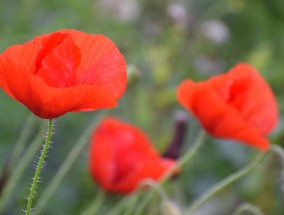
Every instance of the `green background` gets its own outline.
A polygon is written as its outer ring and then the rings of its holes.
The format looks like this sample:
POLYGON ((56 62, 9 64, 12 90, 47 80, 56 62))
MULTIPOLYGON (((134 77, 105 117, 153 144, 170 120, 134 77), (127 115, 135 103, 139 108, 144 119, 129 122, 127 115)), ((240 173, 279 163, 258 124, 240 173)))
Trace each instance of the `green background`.
MULTIPOLYGON (((0 0, 0 52, 11 45, 31 40, 34 36, 61 29, 75 29, 95 34, 101 33, 113 40, 125 57, 128 66, 129 82, 126 92, 116 108, 109 111, 109 115, 118 117, 136 125, 145 131, 160 152, 164 151, 171 139, 174 131, 176 113, 184 109, 176 101, 176 88, 183 79, 203 80, 220 73, 225 72, 239 62, 248 62, 258 69, 271 86, 277 98, 280 115, 278 124, 271 136, 271 141, 284 146, 283 123, 282 116, 284 104, 283 94, 284 90, 284 1, 280 0, 195 0, 189 1, 175 0, 108 0, 102 1, 80 0, 51 0, 47 1, 31 0, 0 0)), ((252 158, 256 151, 246 145, 224 141, 209 139, 194 162, 184 167, 180 176, 165 187, 166 191, 177 203, 182 208, 223 178, 243 166, 252 158)), ((276 156, 269 156, 257 170, 222 191, 199 209, 202 215, 223 215, 232 214, 233 210, 242 202, 249 202, 255 204, 267 215, 284 215, 283 192, 280 188, 284 186, 283 167, 276 156)), ((87 164, 87 146, 46 206, 43 214, 76 215, 83 211, 96 195, 97 187, 89 176, 87 164)), ((57 119, 53 143, 48 153, 47 163, 42 174, 42 180, 35 202, 56 172, 84 130, 93 119, 97 113, 69 113, 57 119)), ((8 97, 4 92, 0 90, 0 170, 2 170, 19 136, 29 112, 24 106, 8 97)), ((31 163, 21 180, 6 210, 6 215, 23 214, 26 202, 25 198, 34 170, 34 164, 31 163)), ((193 142, 198 125, 194 119, 189 117, 189 128, 184 148, 188 148, 193 142)), ((101 210, 112 207, 121 197, 109 195, 101 210)), ((34 129, 30 139, 37 134, 38 129, 34 129)))

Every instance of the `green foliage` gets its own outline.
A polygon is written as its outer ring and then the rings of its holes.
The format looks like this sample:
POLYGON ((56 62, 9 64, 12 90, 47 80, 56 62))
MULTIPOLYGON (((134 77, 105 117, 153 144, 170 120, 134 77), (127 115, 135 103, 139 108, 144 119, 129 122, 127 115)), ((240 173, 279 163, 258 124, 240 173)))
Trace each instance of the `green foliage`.
MULTIPOLYGON (((283 88, 284 78, 284 27, 283 1, 279 0, 232 0, 228 1, 214 0, 190 1, 182 0, 176 1, 148 0, 144 1, 118 0, 99 1, 83 0, 51 0, 47 1, 27 0, 0 0, 0 52, 11 45, 27 41, 37 35, 63 28, 71 28, 93 33, 102 33, 114 41, 124 55, 132 75, 127 90, 118 107, 110 111, 110 114, 124 119, 142 128, 161 151, 165 149, 173 134, 175 112, 182 109, 177 103, 175 96, 175 88, 185 77, 200 80, 225 71, 240 61, 248 62, 258 68, 272 87, 278 99, 280 113, 279 126, 271 137, 283 145, 284 140, 282 115, 284 110, 283 88), (215 36, 213 30, 222 26, 215 36)), ((200 156, 184 170, 177 180, 171 182, 176 188, 166 190, 177 197, 181 205, 187 205, 209 187, 245 164, 253 151, 246 146, 211 140, 203 149, 200 156), (236 154, 230 157, 230 153, 236 154)), ((280 165, 277 170, 271 169, 272 163, 257 169, 257 177, 247 176, 252 178, 227 189, 212 203, 217 210, 218 215, 227 214, 240 202, 249 201, 259 206, 267 214, 284 214, 284 206, 275 202, 281 202, 282 194, 274 186, 280 187, 279 180, 280 165), (219 210, 224 204, 224 211, 219 210)), ((88 173, 86 148, 51 199, 43 214, 77 215, 92 201, 97 191, 97 187, 91 180, 88 173)), ((43 180, 38 191, 40 195, 60 166, 80 135, 93 118, 91 113, 73 113, 57 119, 53 147, 49 149, 47 164, 42 175, 43 180)), ((0 170, 11 152, 25 120, 29 112, 20 104, 12 100, 1 91, 0 96, 0 170)), ((34 169, 30 165, 7 208, 7 214, 22 214, 22 207, 25 203, 24 197, 27 193, 27 185, 34 169)), ((104 211, 118 201, 120 197, 108 195, 106 204, 100 209, 104 211)), ((191 125, 185 148, 191 144, 194 133, 191 125)), ((207 210, 204 206, 205 214, 212 215, 210 202, 207 210)), ((190 119, 190 124, 196 126, 196 122, 190 119)))

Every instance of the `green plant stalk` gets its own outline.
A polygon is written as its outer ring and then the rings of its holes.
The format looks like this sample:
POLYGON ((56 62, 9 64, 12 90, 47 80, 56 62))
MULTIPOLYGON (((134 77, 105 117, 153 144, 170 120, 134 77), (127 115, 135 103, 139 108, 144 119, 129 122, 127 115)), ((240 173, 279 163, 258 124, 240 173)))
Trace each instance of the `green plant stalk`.
POLYGON ((53 124, 52 119, 49 119, 48 122, 48 130, 46 139, 42 149, 38 164, 36 168, 35 174, 33 180, 29 195, 28 200, 28 202, 25 214, 28 215, 30 215, 31 214, 32 204, 35 194, 37 186, 38 181, 45 158, 51 141, 52 135, 53 124))
MULTIPOLYGON (((150 179, 142 182, 140 186, 142 188, 146 186, 148 186, 154 191, 152 192, 156 192, 156 193, 163 202, 168 201, 169 201, 169 199, 166 193, 156 181, 150 179)), ((122 214, 125 215, 132 215, 130 214, 134 211, 134 207, 127 207, 126 211, 122 214)), ((139 199, 139 198, 138 194, 137 197, 134 199, 136 200, 135 204, 133 203, 132 205, 136 205, 139 199)), ((142 190, 141 191, 142 193, 142 190)))
POLYGON ((136 193, 136 195, 127 208, 124 212, 123 215, 131 215, 135 208, 134 206, 138 203, 140 195, 139 194, 143 192, 143 190, 140 190, 143 188, 146 186, 150 187, 153 191, 154 192, 156 192, 160 198, 160 199, 164 200, 164 201, 169 199, 167 195, 163 189, 154 181, 150 179, 146 180, 144 180, 139 186, 141 189, 140 189, 139 193, 136 193))
POLYGON ((88 142, 88 139, 91 131, 101 118, 103 114, 101 112, 96 118, 93 123, 91 123, 81 136, 68 155, 55 175, 52 180, 44 191, 42 195, 38 201, 34 209, 33 214, 35 215, 40 214, 43 209, 48 201, 59 185, 74 163, 88 142))
POLYGON ((41 144, 42 135, 40 131, 39 133, 30 145, 26 151, 23 156, 19 161, 16 167, 4 188, 0 201, 0 215, 4 209, 7 203, 13 193, 13 191, 15 188, 19 180, 23 174, 29 163, 30 163, 41 144))
POLYGON ((272 152, 274 152, 279 155, 279 156, 284 163, 284 152, 283 147, 282 149, 279 145, 273 144, 271 144, 270 147, 269 151, 270 150, 272 152))
POLYGON ((244 203, 240 205, 236 210, 233 215, 240 215, 243 213, 241 212, 248 211, 252 214, 257 215, 264 215, 259 208, 252 204, 246 203, 244 203))
POLYGON ((220 182, 218 183, 196 200, 187 208, 183 214, 184 215, 189 215, 197 208, 205 202, 211 197, 218 192, 233 182, 239 179, 247 174, 256 168, 261 162, 264 158, 267 153, 260 152, 253 161, 246 166, 240 169, 240 170, 229 176, 220 182))
POLYGON ((152 192, 156 191, 161 196, 166 197, 166 194, 158 187, 157 183, 151 180, 146 180, 139 184, 139 185, 137 189, 132 195, 128 196, 122 200, 114 207, 113 207, 111 211, 109 211, 107 215, 117 215, 122 213, 124 215, 130 215, 131 213, 135 208, 135 207, 139 201, 140 197, 144 194, 143 191, 145 190, 142 190, 145 185, 149 186, 153 189, 156 189, 152 192), (124 208, 125 204, 129 205, 128 206, 125 211, 124 208))
MULTIPOLYGON (((132 215, 130 214, 134 211, 135 207, 133 206, 136 206, 139 201, 140 197, 139 193, 138 195, 135 195, 127 205, 128 205, 130 206, 125 209, 124 210, 122 214, 123 215, 132 215)), ((112 214, 115 215, 117 214, 117 210, 115 213, 112 214)), ((120 214, 122 211, 119 212, 119 213, 120 214)))
POLYGON ((130 194, 130 195, 125 197, 118 202, 114 207, 112 207, 110 211, 108 211, 106 215, 117 215, 121 214, 125 207, 125 205, 129 205, 130 206, 135 205, 139 198, 139 194, 137 193, 133 193, 135 194, 130 194))
POLYGON ((87 208, 84 212, 81 213, 81 215, 95 215, 96 213, 99 209, 104 200, 106 195, 105 192, 100 189, 98 193, 95 198, 87 208))
MULTIPOLYGON (((187 153, 178 160, 175 166, 168 171, 157 184, 157 186, 161 186, 176 170, 180 168, 186 163, 193 159, 200 149, 205 141, 204 142, 205 134, 202 130, 196 139, 195 142, 191 148, 187 152, 187 153)), ((143 211, 146 206, 150 201, 153 195, 154 191, 151 189, 146 195, 144 199, 137 208, 137 212, 136 215, 140 215, 143 211)))

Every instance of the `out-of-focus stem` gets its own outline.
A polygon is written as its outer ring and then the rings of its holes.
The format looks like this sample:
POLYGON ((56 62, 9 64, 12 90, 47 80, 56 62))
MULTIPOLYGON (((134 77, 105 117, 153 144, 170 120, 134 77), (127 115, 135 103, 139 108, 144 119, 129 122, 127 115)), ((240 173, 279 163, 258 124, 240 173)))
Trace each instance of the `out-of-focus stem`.
POLYGON ((249 214, 258 215, 264 215, 259 208, 252 204, 248 203, 244 203, 240 205, 236 210, 233 215, 242 215, 242 212, 247 211, 251 213, 249 214))
MULTIPOLYGON (((203 144, 204 142, 205 133, 202 131, 197 137, 195 142, 190 150, 188 150, 186 154, 180 158, 171 170, 168 171, 157 184, 157 186, 161 186, 166 180, 172 176, 174 172, 175 172, 180 168, 186 163, 193 159, 203 144)), ((136 212, 137 210, 136 215, 139 215, 144 212, 143 211, 146 206, 150 201, 152 197, 154 192, 152 188, 146 195, 144 199, 137 207, 136 212)))
POLYGON ((9 165, 10 167, 15 165, 15 164, 19 158, 25 147, 25 143, 26 143, 29 137, 33 130, 34 125, 35 126, 37 118, 32 114, 31 114, 27 117, 26 121, 23 126, 18 139, 15 145, 11 155, 8 161, 9 161, 10 164, 9 165))
POLYGON ((41 142, 42 137, 41 130, 39 133, 33 141, 29 146, 28 148, 21 159, 19 160, 18 164, 12 173, 6 185, 3 190, 0 201, 0 214, 4 209, 12 194, 19 180, 23 174, 26 168, 33 158, 38 149, 42 143, 41 142))
POLYGON ((106 195, 104 191, 100 190, 99 190, 95 198, 87 208, 88 209, 86 209, 80 214, 83 215, 95 215, 96 213, 99 209, 101 205, 105 198, 105 194, 106 195))
POLYGON ((208 200, 208 199, 221 190, 235 181, 239 179, 247 174, 256 168, 261 162, 264 158, 267 153, 260 152, 253 161, 246 166, 241 169, 233 174, 229 176, 220 182, 218 183, 196 200, 185 210, 184 215, 189 215, 197 208, 208 200))

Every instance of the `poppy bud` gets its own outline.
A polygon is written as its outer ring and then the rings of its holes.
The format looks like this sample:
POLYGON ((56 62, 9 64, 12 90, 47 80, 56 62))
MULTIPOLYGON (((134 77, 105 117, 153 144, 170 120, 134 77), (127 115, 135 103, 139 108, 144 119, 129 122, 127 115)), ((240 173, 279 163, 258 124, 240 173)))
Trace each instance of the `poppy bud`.
POLYGON ((187 124, 187 115, 182 111, 180 111, 175 114, 175 129, 173 137, 171 142, 163 154, 163 157, 168 158, 178 159, 180 156, 181 151, 183 142, 186 134, 187 124))

